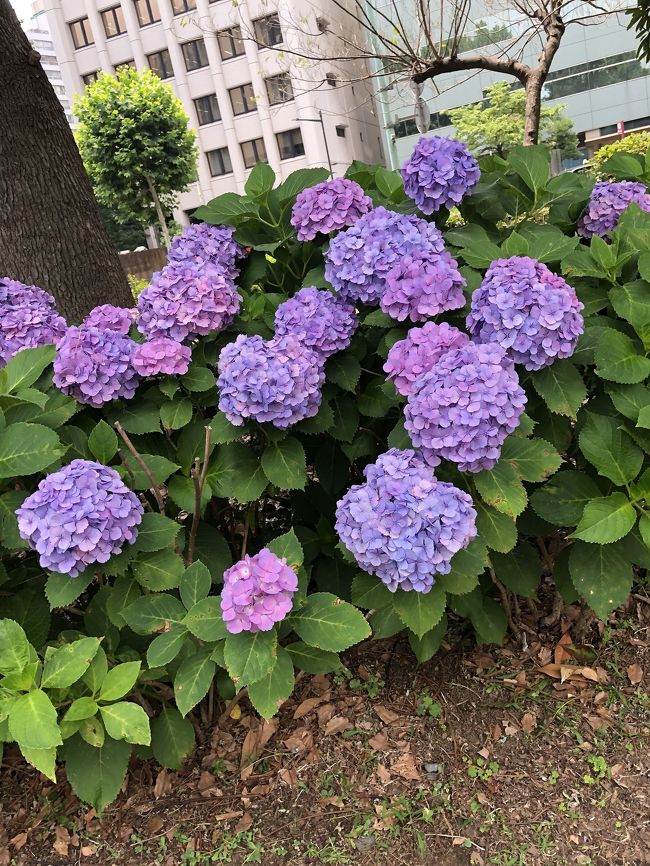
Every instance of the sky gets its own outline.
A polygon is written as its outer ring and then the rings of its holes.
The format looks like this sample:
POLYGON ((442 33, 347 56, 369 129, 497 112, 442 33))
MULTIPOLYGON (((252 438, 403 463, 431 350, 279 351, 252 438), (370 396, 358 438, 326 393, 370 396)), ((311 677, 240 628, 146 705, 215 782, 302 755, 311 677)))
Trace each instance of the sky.
POLYGON ((26 22, 31 16, 31 0, 11 0, 12 5, 21 21, 26 22))

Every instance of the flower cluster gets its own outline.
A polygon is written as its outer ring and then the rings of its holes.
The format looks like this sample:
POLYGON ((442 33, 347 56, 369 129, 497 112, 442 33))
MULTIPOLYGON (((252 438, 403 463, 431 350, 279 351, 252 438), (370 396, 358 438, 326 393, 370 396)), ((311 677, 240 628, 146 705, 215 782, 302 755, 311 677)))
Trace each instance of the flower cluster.
POLYGON ((278 307, 275 318, 275 336, 280 337, 290 334, 300 338, 304 345, 317 352, 324 358, 347 348, 358 326, 358 321, 353 305, 327 291, 311 287, 302 289, 278 307))
POLYGON ((297 197, 291 213, 291 223, 297 230, 298 241, 312 241, 318 233, 329 234, 334 231, 354 224, 372 208, 372 201, 355 181, 343 178, 335 178, 303 190, 297 197))
POLYGON ((642 210, 650 212, 650 196, 644 183, 631 181, 609 182, 597 182, 592 191, 586 210, 578 222, 577 233, 583 237, 588 238, 595 235, 605 238, 615 229, 621 215, 632 202, 638 205, 642 210))
POLYGON ((571 357, 585 325, 580 312, 583 308, 573 288, 561 277, 552 273, 545 264, 525 256, 515 256, 492 262, 481 285, 473 294, 470 313, 467 318, 467 325, 473 340, 483 343, 496 343, 506 350, 512 359, 532 371, 548 366, 558 359, 571 357))
POLYGON ((275 427, 286 428, 317 413, 321 400, 321 387, 324 381, 323 359, 304 345, 297 336, 288 335, 265 341, 259 335, 251 336, 239 335, 236 340, 223 348, 219 356, 217 386, 220 393, 219 408, 233 425, 241 426, 247 417, 262 422, 271 422, 275 427))
POLYGON ((267 548, 263 548, 260 552, 252 557, 248 555, 224 572, 224 583, 221 596, 222 617, 229 633, 268 631, 272 629, 274 624, 284 619, 292 608, 292 598, 298 587, 297 575, 287 564, 285 558, 280 558, 267 548))
POLYGON ((418 141, 411 156, 403 165, 402 174, 405 192, 417 205, 422 212, 429 215, 438 211, 442 206, 451 207, 459 204, 467 193, 479 182, 480 171, 477 160, 467 151, 466 145, 455 139, 438 136, 423 136, 418 141))
POLYGON ((386 279, 386 286, 380 300, 381 309, 396 320, 402 321, 408 318, 413 322, 425 320, 442 312, 463 308, 465 304, 463 289, 466 281, 459 272, 457 263, 447 251, 440 252, 422 251, 418 250, 403 257, 388 273, 386 279))
POLYGON ((156 337, 168 337, 179 342, 222 329, 230 323, 240 308, 241 299, 231 276, 212 263, 190 264, 172 262, 153 276, 151 283, 140 295, 138 301, 138 329, 149 339, 156 337))
POLYGON ((180 235, 176 236, 171 243, 168 256, 170 262, 175 262, 182 265, 194 264, 199 265, 210 264, 219 268, 233 280, 238 276, 239 270, 235 265, 235 259, 244 255, 244 248, 233 239, 235 228, 225 225, 211 225, 204 223, 188 225, 180 235))
POLYGON ((7 278, 0 278, 0 367, 4 366, 17 352, 24 348, 35 348, 45 345, 58 343, 66 331, 67 325, 65 321, 56 311, 54 298, 42 289, 7 278))
POLYGON ((337 504, 335 528, 341 540, 364 570, 375 574, 394 592, 397 588, 427 593, 435 581, 435 574, 449 574, 451 558, 476 536, 476 513, 470 496, 449 483, 437 480, 432 470, 415 451, 391 449, 365 468, 366 483, 353 486, 337 504))
POLYGON ((116 331, 124 334, 128 334, 137 313, 136 309, 129 309, 108 304, 104 304, 94 308, 86 317, 81 325, 116 331))
POLYGON ((444 243, 441 234, 435 226, 418 217, 404 215, 390 211, 380 206, 361 217, 354 226, 340 233, 331 240, 326 256, 325 277, 344 298, 369 303, 378 303, 384 291, 388 274, 406 256, 414 254, 441 254, 444 250, 444 243))
POLYGON ((426 373, 433 369, 442 356, 449 350, 460 348, 469 342, 469 336, 445 322, 439 324, 428 322, 422 327, 410 329, 406 338, 395 343, 390 350, 383 369, 393 381, 398 392, 407 398, 417 381, 426 373))
POLYGON ((43 479, 34 493, 28 497, 16 512, 20 534, 40 556, 40 563, 43 568, 76 577, 90 564, 107 562, 112 555, 120 553, 125 543, 135 541, 144 510, 135 494, 126 487, 116 471, 99 463, 77 459, 43 479))
POLYGON ((133 356, 136 345, 129 337, 118 332, 91 327, 70 327, 58 344, 53 365, 54 369, 53 382, 61 390, 81 402, 97 407, 117 398, 131 399, 135 394, 138 383, 138 375, 133 365, 133 356))
POLYGON ((164 337, 159 337, 137 346, 133 354, 133 366, 138 374, 143 377, 165 374, 170 375, 184 375, 188 371, 191 358, 191 349, 174 340, 164 337))
POLYGON ((431 370, 413 384, 405 409, 405 426, 414 445, 421 449, 430 465, 438 465, 441 457, 456 463, 461 471, 476 472, 494 467, 499 458, 503 441, 517 427, 526 402, 526 395, 520 385, 513 363, 497 344, 477 344, 470 342, 464 346, 446 352, 431 370))

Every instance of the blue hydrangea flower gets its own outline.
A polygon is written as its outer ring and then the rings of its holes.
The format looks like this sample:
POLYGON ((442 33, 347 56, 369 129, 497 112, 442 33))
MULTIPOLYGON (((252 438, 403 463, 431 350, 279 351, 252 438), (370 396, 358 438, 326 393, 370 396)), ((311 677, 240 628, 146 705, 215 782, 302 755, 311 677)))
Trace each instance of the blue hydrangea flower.
POLYGON ((461 347, 469 343, 469 336, 445 322, 438 324, 428 321, 424 326, 410 329, 406 338, 395 343, 391 348, 383 368, 389 379, 393 380, 397 391, 404 396, 408 396, 419 379, 433 368, 447 351, 461 347))
POLYGON ((267 548, 263 548, 259 553, 251 557, 247 555, 224 572, 224 583, 221 595, 221 609, 226 628, 230 633, 268 631, 272 629, 275 623, 283 620, 292 608, 293 596, 298 588, 297 574, 287 564, 286 559, 280 558, 267 548))
POLYGON ((458 264, 446 250, 440 253, 415 251, 403 257, 387 274, 385 288, 381 296, 380 305, 383 311, 398 321, 409 319, 413 322, 421 321, 444 312, 462 308, 465 304, 463 289, 466 282, 458 269, 458 264))
POLYGON ((210 264, 223 271, 231 280, 235 280, 239 274, 239 270, 235 264, 236 259, 244 255, 244 248, 234 240, 234 227, 225 225, 211 225, 204 223, 188 225, 182 233, 173 238, 168 255, 169 261, 184 265, 199 265, 210 264))
POLYGON ((341 178, 335 178, 308 188, 299 193, 292 210, 291 223, 297 230, 298 241, 312 241, 318 233, 329 234, 336 230, 355 224, 361 216, 372 208, 372 201, 364 192, 361 186, 352 180, 341 178))
POLYGON ((650 212, 650 196, 645 185, 639 182, 629 181, 610 182, 604 181, 594 185, 586 210, 578 222, 577 233, 583 237, 588 238, 595 234, 606 239, 616 227, 621 216, 631 203, 637 204, 642 210, 650 212))
POLYGON ((87 326, 96 327, 100 329, 117 331, 124 334, 128 334, 137 314, 137 310, 120 307, 115 306, 111 304, 105 304, 96 307, 89 313, 83 321, 82 325, 87 326))
POLYGON ((133 365, 137 373, 142 377, 153 376, 161 374, 172 375, 184 375, 188 371, 191 358, 191 352, 190 348, 168 338, 159 337, 142 344, 138 345, 134 351, 133 358, 133 365))
POLYGON ((428 215, 438 211, 442 207, 452 207, 459 204, 468 192, 479 182, 480 172, 477 160, 469 153, 465 144, 458 140, 439 136, 422 136, 416 144, 411 157, 403 164, 402 173, 405 192, 416 204, 422 212, 428 215))
POLYGON ((37 348, 44 345, 59 343, 67 328, 67 322, 56 312, 54 299, 50 294, 35 286, 30 286, 8 278, 0 278, 0 368, 4 366, 16 353, 25 348, 37 348))
POLYGON ((275 318, 275 336, 279 337, 291 334, 301 339, 305 346, 317 352, 324 358, 347 348, 358 326, 358 320, 353 305, 327 291, 308 286, 300 290, 291 298, 279 305, 275 318))

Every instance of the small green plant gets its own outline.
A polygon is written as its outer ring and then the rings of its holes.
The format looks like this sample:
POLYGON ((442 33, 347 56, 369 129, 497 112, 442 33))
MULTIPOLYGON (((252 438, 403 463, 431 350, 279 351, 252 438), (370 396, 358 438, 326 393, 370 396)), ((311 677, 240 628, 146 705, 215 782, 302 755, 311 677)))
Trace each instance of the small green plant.
POLYGON ((489 762, 480 756, 474 761, 468 757, 463 757, 463 761, 467 764, 467 774, 469 778, 479 780, 485 782, 492 778, 500 769, 499 763, 495 761, 489 762))
POLYGON ((595 785, 606 778, 609 773, 609 767, 605 758, 599 755, 590 755, 587 756, 587 761, 591 769, 591 773, 583 775, 583 782, 587 785, 595 785))
POLYGON ((442 713, 442 708, 440 704, 434 701, 432 697, 427 692, 423 692, 419 695, 416 707, 416 714, 421 717, 426 716, 433 719, 439 719, 442 713))
POLYGON ((385 685, 384 681, 374 675, 370 675, 366 679, 354 678, 350 679, 348 684, 350 689, 356 691, 363 691, 372 699, 376 698, 381 692, 385 685))

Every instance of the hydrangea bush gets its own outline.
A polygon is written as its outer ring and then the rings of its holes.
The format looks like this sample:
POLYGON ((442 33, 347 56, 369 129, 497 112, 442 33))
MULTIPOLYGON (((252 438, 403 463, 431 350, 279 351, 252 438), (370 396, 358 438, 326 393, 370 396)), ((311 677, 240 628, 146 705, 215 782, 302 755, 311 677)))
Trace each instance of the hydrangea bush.
MULTIPOLYGON (((26 760, 52 780, 61 761, 76 793, 99 811, 118 794, 132 752, 176 769, 193 748, 195 727, 244 687, 252 707, 268 719, 292 692, 296 671, 321 674, 345 670, 339 654, 360 641, 404 635, 420 663, 435 654, 449 627, 471 629, 479 643, 501 643, 509 626, 516 633, 513 596, 552 598, 589 607, 603 620, 628 598, 635 576, 650 566, 650 317, 650 215, 631 197, 604 233, 583 231, 594 215, 593 179, 577 173, 551 177, 546 148, 520 148, 477 162, 458 143, 429 137, 418 145, 403 174, 355 162, 342 182, 320 169, 300 169, 278 185, 269 165, 256 165, 241 196, 228 192, 199 210, 195 224, 174 241, 168 264, 143 291, 134 310, 97 307, 80 326, 67 326, 47 293, 7 278, 0 280, 0 536, 3 604, 0 622, 0 743, 16 743, 26 760)), ((644 185, 650 178, 644 159, 628 154, 606 166, 611 182, 644 185)))

